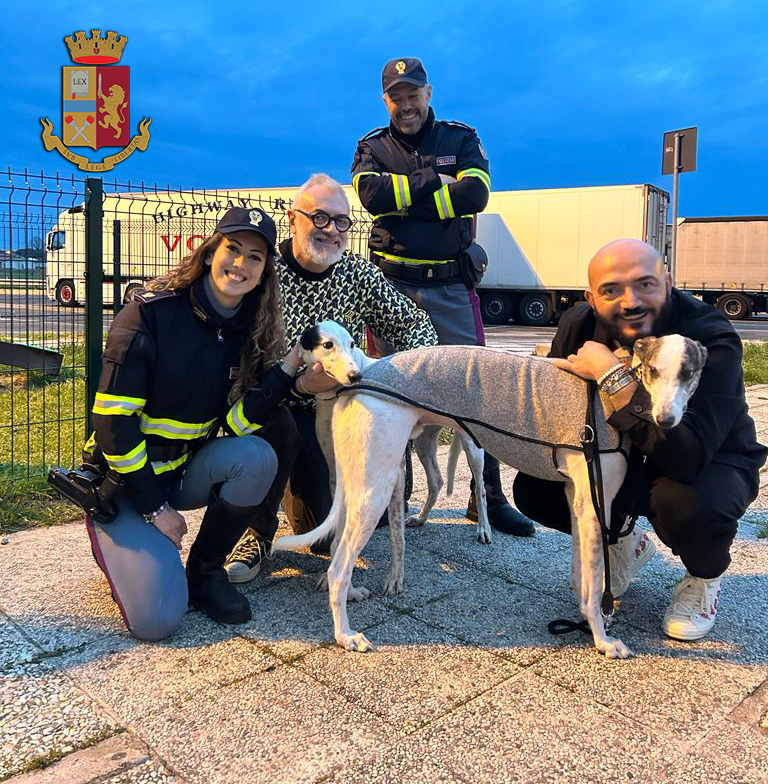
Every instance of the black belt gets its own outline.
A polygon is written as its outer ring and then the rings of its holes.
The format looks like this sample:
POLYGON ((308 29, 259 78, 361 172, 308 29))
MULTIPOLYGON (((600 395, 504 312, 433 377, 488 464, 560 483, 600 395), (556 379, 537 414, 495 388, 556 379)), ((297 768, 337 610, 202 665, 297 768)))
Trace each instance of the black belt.
POLYGON ((371 259, 382 271, 386 277, 407 283, 418 283, 422 284, 460 282, 461 278, 459 262, 455 260, 446 263, 434 264, 423 263, 417 264, 409 264, 402 262, 394 262, 384 258, 375 253, 371 253, 371 259))

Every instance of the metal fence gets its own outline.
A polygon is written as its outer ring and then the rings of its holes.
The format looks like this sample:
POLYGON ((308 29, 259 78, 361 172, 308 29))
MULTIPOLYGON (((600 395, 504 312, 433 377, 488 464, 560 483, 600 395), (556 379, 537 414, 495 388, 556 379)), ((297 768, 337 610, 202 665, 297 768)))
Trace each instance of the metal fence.
MULTIPOLYGON (((175 266, 205 238, 212 233, 217 221, 230 206, 261 207, 275 219, 279 241, 289 236, 288 210, 294 189, 236 189, 190 190, 137 183, 9 171, 0 180, 0 487, 46 473, 50 465, 75 465, 88 432, 89 413, 98 382, 104 341, 112 319, 131 290, 175 266)), ((353 209, 354 224, 349 235, 350 248, 365 255, 370 224, 368 213, 353 209)))

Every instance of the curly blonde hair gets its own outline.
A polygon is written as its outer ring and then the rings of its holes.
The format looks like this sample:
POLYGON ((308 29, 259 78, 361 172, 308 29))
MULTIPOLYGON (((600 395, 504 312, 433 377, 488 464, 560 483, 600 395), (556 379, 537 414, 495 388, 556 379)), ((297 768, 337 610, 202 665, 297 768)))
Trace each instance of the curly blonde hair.
MULTIPOLYGON (((261 281, 254 290, 245 295, 243 302, 253 313, 249 337, 244 343, 241 356, 240 371, 230 393, 230 402, 237 400, 245 391, 258 386, 259 379, 265 371, 280 361, 285 352, 285 331, 275 258, 272 253, 268 253, 261 281)), ((148 282, 146 288, 150 290, 159 290, 187 288, 206 273, 206 266, 225 235, 220 232, 216 232, 182 260, 178 267, 148 282)))

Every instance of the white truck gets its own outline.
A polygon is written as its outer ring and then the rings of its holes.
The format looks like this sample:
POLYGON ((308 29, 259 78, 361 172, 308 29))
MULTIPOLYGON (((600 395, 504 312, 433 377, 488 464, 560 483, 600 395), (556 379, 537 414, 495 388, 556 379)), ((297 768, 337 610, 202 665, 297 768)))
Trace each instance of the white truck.
POLYGON ((717 306, 724 315, 733 320, 745 319, 754 313, 768 311, 768 216, 741 216, 737 217, 688 217, 679 219, 676 270, 676 285, 709 303, 717 306))
POLYGON ((663 253, 666 249, 668 193, 650 184, 626 185, 494 192, 485 211, 478 216, 477 240, 487 251, 489 258, 488 269, 478 289, 484 323, 502 324, 515 320, 528 325, 545 325, 573 303, 582 299, 587 282, 587 266, 594 253, 605 244, 617 238, 634 238, 646 241, 663 253))
MULTIPOLYGON (((238 189, 211 191, 169 191, 105 194, 103 201, 102 263, 104 278, 103 301, 108 305, 114 302, 116 283, 118 296, 122 302, 131 289, 144 287, 145 281, 169 270, 212 233, 219 218, 232 206, 262 207, 276 219, 279 239, 288 235, 288 209, 296 187, 282 188, 238 189), (119 276, 115 282, 115 271, 119 267, 119 276)), ((84 207, 78 205, 59 214, 57 222, 47 234, 45 279, 48 297, 63 306, 73 306, 85 303, 86 283, 85 279, 86 225, 84 207)), ((351 186, 345 186, 356 222, 368 220, 351 186)), ((364 252, 367 244, 367 228, 353 233, 352 244, 356 251, 364 252)))

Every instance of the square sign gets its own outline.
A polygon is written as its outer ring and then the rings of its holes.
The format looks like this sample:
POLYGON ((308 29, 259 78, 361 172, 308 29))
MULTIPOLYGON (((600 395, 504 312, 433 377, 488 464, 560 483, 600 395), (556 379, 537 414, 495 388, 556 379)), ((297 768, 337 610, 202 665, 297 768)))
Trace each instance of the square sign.
POLYGON ((673 131, 665 132, 663 140, 662 175, 674 174, 674 151, 676 134, 680 134, 680 172, 694 172, 696 168, 697 140, 697 126, 673 131))

